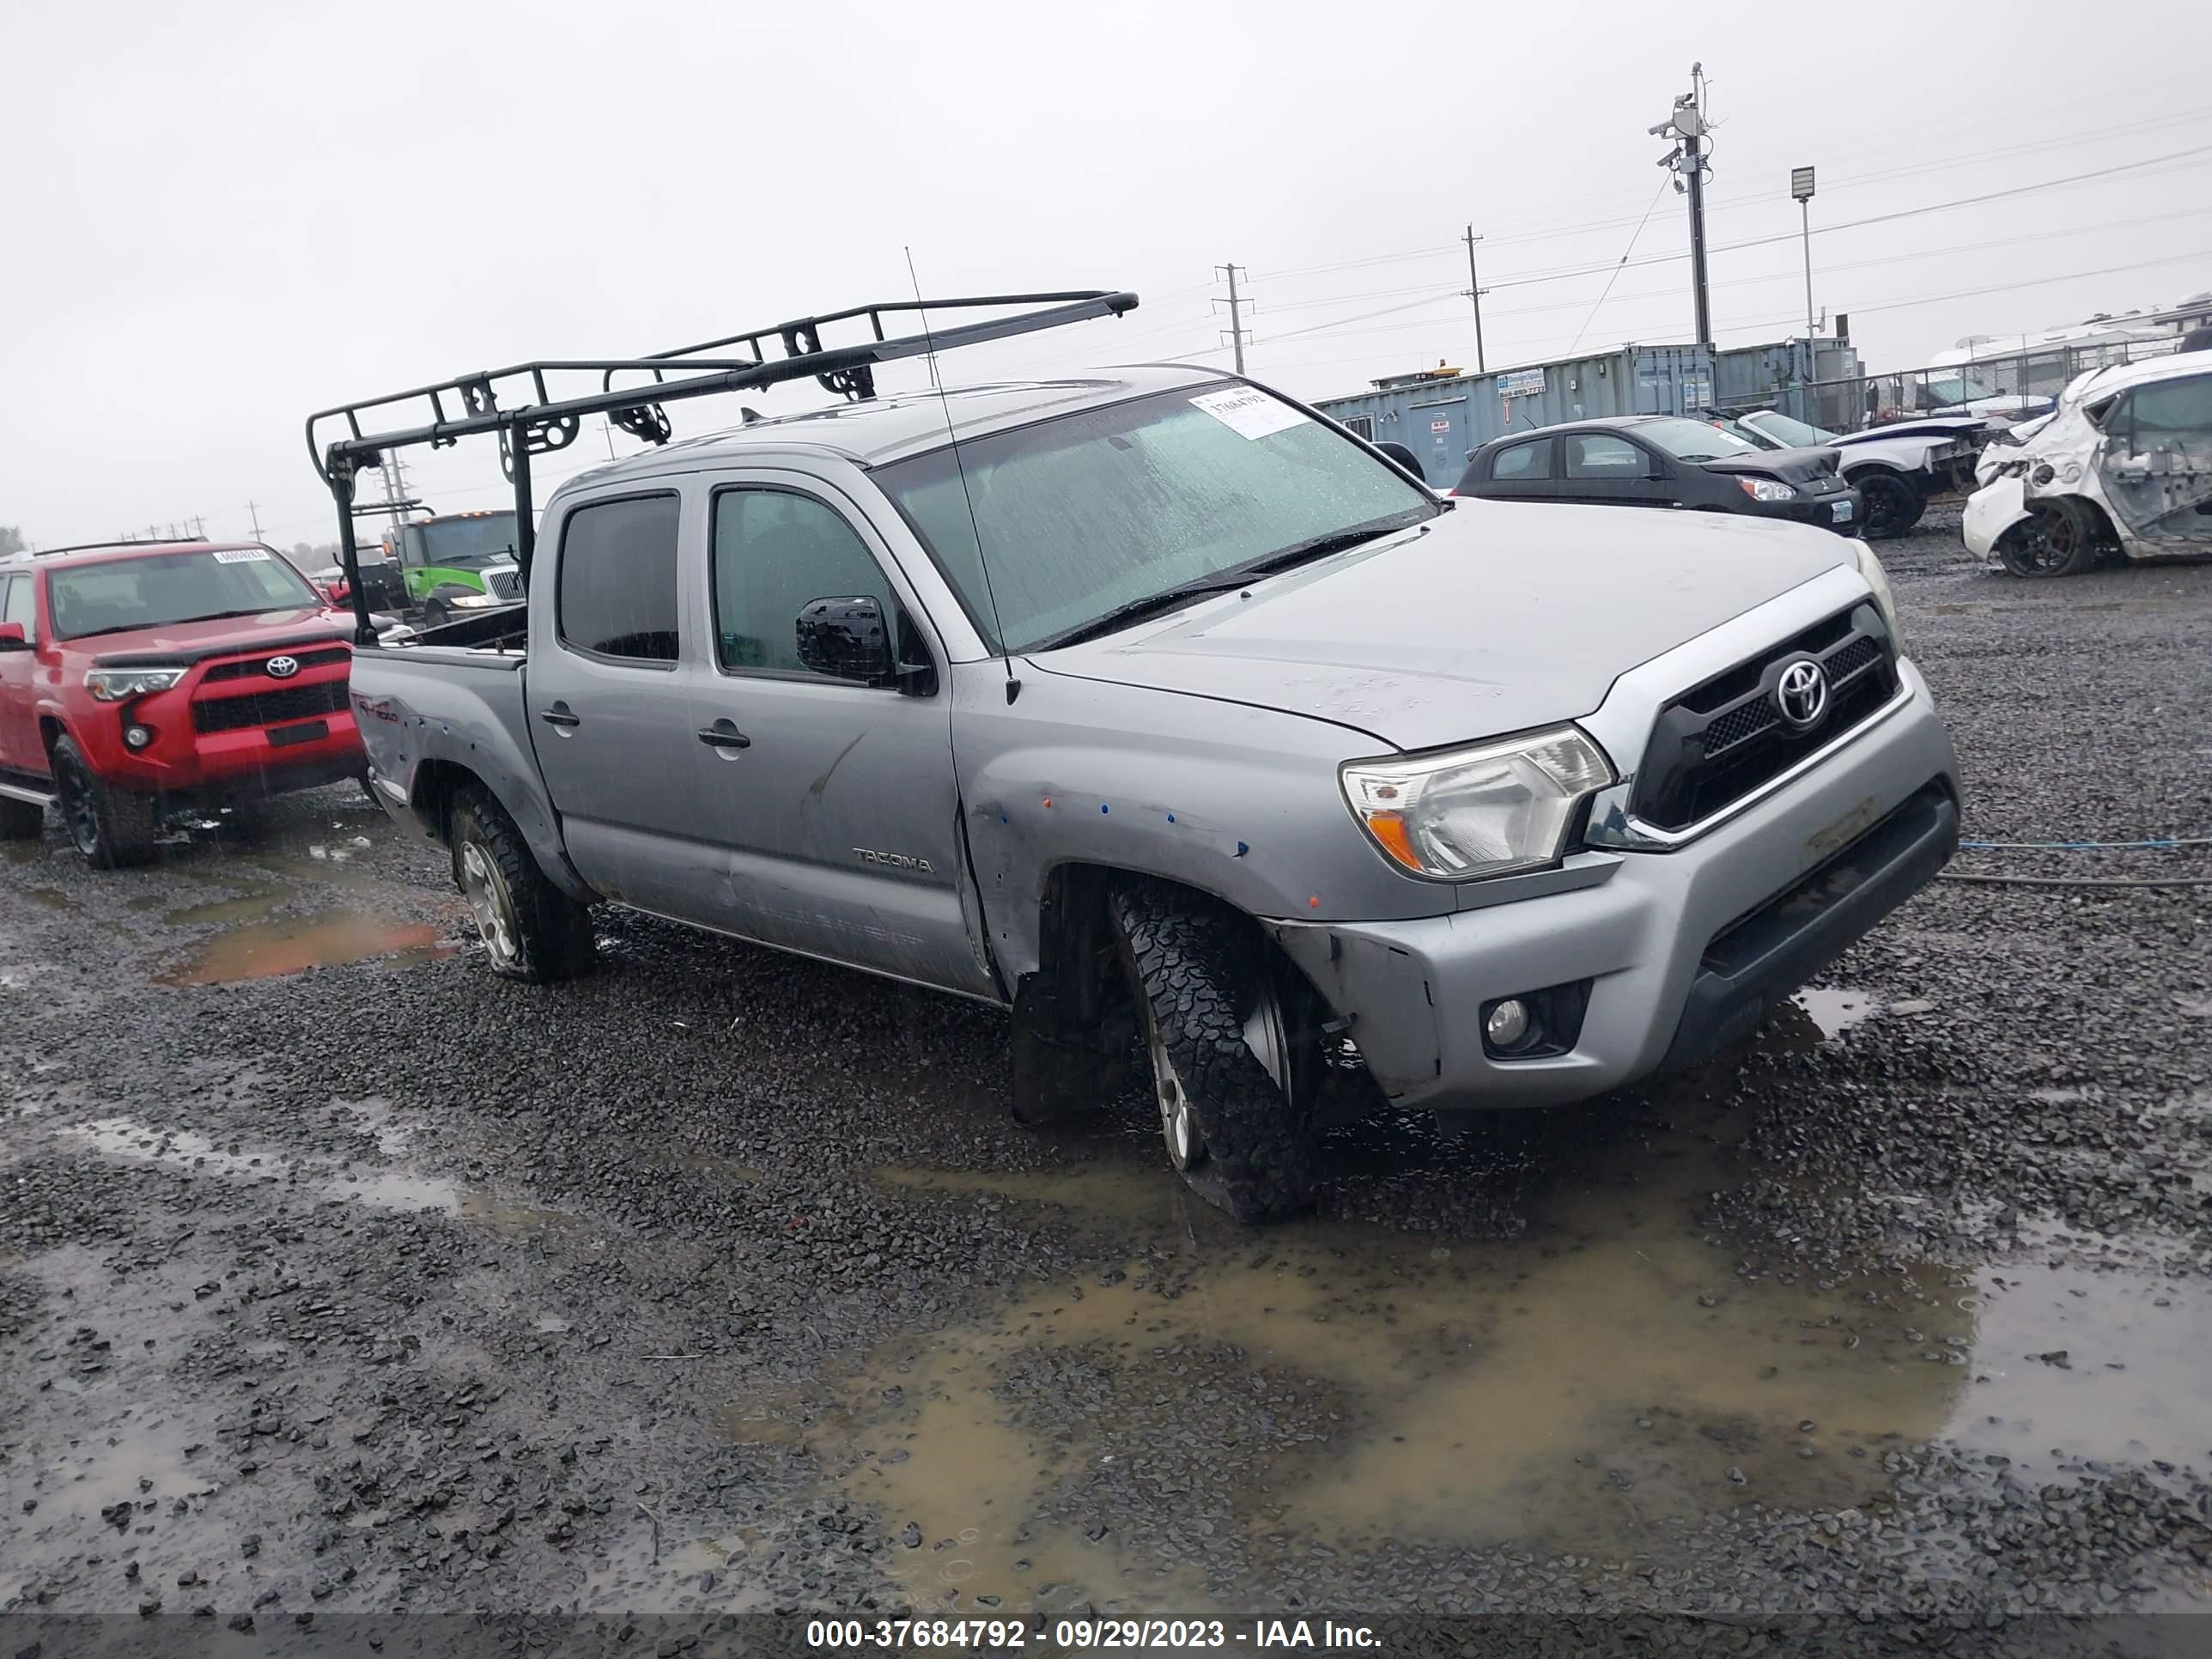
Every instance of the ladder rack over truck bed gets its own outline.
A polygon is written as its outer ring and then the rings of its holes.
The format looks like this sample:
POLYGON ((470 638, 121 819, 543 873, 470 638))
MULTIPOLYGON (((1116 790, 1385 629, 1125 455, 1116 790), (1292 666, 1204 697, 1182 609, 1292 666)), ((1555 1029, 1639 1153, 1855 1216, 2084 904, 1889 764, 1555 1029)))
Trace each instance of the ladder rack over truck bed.
MULTIPOLYGON (((665 404, 813 378, 828 391, 856 403, 875 396, 873 366, 1128 312, 1139 303, 1132 291, 1082 290, 884 302, 789 321, 640 358, 530 361, 319 410, 305 422, 309 454, 337 505, 341 559, 351 592, 360 646, 378 642, 359 576, 354 491, 356 475, 388 451, 412 447, 450 447, 464 436, 497 434, 504 472, 514 489, 517 562, 526 586, 535 538, 531 459, 573 444, 584 416, 602 414, 646 443, 665 444, 672 434, 665 404), (843 344, 824 343, 823 328, 866 318, 873 337, 843 344), (556 380, 594 375, 598 390, 560 396, 556 380), (999 313, 937 328, 930 313, 977 312, 999 313), (921 332, 890 336, 884 319, 912 315, 920 321, 921 332), (427 412, 428 422, 369 431, 362 419, 417 419, 427 412), (320 430, 329 422, 342 422, 342 434, 325 440, 320 430), (616 384, 641 374, 651 378, 643 384, 616 384)), ((447 634, 476 633, 489 617, 456 624, 447 634)))

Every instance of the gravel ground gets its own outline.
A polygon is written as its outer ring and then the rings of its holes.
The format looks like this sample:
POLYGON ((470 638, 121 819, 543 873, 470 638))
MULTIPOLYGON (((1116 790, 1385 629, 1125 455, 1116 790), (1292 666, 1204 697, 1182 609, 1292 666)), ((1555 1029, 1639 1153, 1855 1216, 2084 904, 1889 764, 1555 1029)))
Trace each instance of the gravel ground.
MULTIPOLYGON (((1401 1122, 1347 1129, 1320 1213, 1291 1227, 1241 1232, 1182 1195, 1139 1109, 1032 1133, 1007 1122, 1002 1020, 990 1011, 629 917, 606 917, 607 968, 579 986, 532 993, 489 977, 435 848, 407 842, 357 795, 327 790, 190 835, 150 871, 95 876, 50 834, 0 861, 0 1058, 14 1080, 0 1127, 0 1622, 20 1629, 98 1613, 107 1640, 156 1632, 368 1632, 371 1616, 445 1613, 495 1645, 653 1651, 703 1632, 797 1631, 810 1616, 1112 1614, 1380 1620, 1395 1651, 1874 1650, 2149 1647, 2212 1604, 2212 1394, 2202 1383, 2212 1322, 2212 890, 1940 884, 1917 898, 1745 1048, 1695 1075, 1458 1143, 1401 1122)), ((2135 840, 2212 834, 2212 567, 2016 584, 1966 562, 1951 514, 1886 550, 1914 652, 1954 726, 1975 841, 2135 840)), ((2112 878, 2212 874, 2212 849, 1962 853, 1958 872, 2112 878)))

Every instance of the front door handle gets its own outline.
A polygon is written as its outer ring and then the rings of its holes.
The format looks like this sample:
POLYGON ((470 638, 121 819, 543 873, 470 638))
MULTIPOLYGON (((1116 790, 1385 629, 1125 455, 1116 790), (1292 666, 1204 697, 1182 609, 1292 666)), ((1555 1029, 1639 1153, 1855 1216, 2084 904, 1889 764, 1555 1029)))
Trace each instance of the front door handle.
POLYGON ((741 750, 750 747, 751 739, 737 728, 732 721, 726 719, 719 719, 709 726, 699 729, 696 735, 702 744, 719 750, 741 750))
POLYGON ((572 712, 565 702, 556 701, 551 707, 541 712, 540 718, 547 724, 562 728, 574 728, 580 725, 580 719, 572 712))

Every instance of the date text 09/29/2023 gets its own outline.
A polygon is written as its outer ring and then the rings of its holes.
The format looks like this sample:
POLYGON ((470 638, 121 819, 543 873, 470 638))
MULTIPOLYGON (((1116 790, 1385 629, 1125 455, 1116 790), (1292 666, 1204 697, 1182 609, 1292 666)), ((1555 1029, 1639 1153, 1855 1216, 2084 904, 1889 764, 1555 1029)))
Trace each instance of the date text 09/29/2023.
POLYGON ((1018 1650, 1028 1648, 1132 1650, 1222 1648, 1374 1650, 1381 1644, 1370 1627, 1321 1620, 1255 1620, 1242 1626, 1218 1620, 1121 1619, 1055 1620, 1049 1626, 1016 1620, 910 1619, 866 1621, 855 1620, 810 1621, 806 1633, 808 1646, 820 1649, 1018 1650))

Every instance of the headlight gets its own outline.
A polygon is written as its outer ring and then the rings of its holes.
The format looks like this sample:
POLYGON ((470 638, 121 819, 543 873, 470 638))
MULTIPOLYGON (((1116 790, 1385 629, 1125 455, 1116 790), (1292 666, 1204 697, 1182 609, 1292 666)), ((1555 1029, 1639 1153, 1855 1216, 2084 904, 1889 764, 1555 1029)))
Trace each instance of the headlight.
POLYGON ((1746 477, 1736 480, 1744 492, 1756 501, 1771 502, 1792 501, 1798 493, 1793 485, 1780 480, 1746 477))
POLYGON ((449 607, 456 609, 471 609, 489 608, 501 603, 495 596, 487 593, 458 595, 446 601, 449 607))
POLYGON ((1894 597, 1884 568, 1869 546, 1861 541, 1856 546, 1860 570, 1872 589, 1875 601, 1890 631, 1893 642, 1901 646, 1901 632, 1894 597))
POLYGON ((1577 728, 1564 726, 1503 742, 1421 757, 1349 763, 1340 769, 1341 783, 1352 811, 1382 852, 1406 871, 1427 878, 1459 881, 1486 878, 1549 864, 1560 857, 1575 811, 1583 797, 1615 781, 1604 753, 1577 728))
POLYGON ((174 688, 187 671, 182 666, 94 669, 87 672, 84 684, 96 700, 112 702, 174 688))

